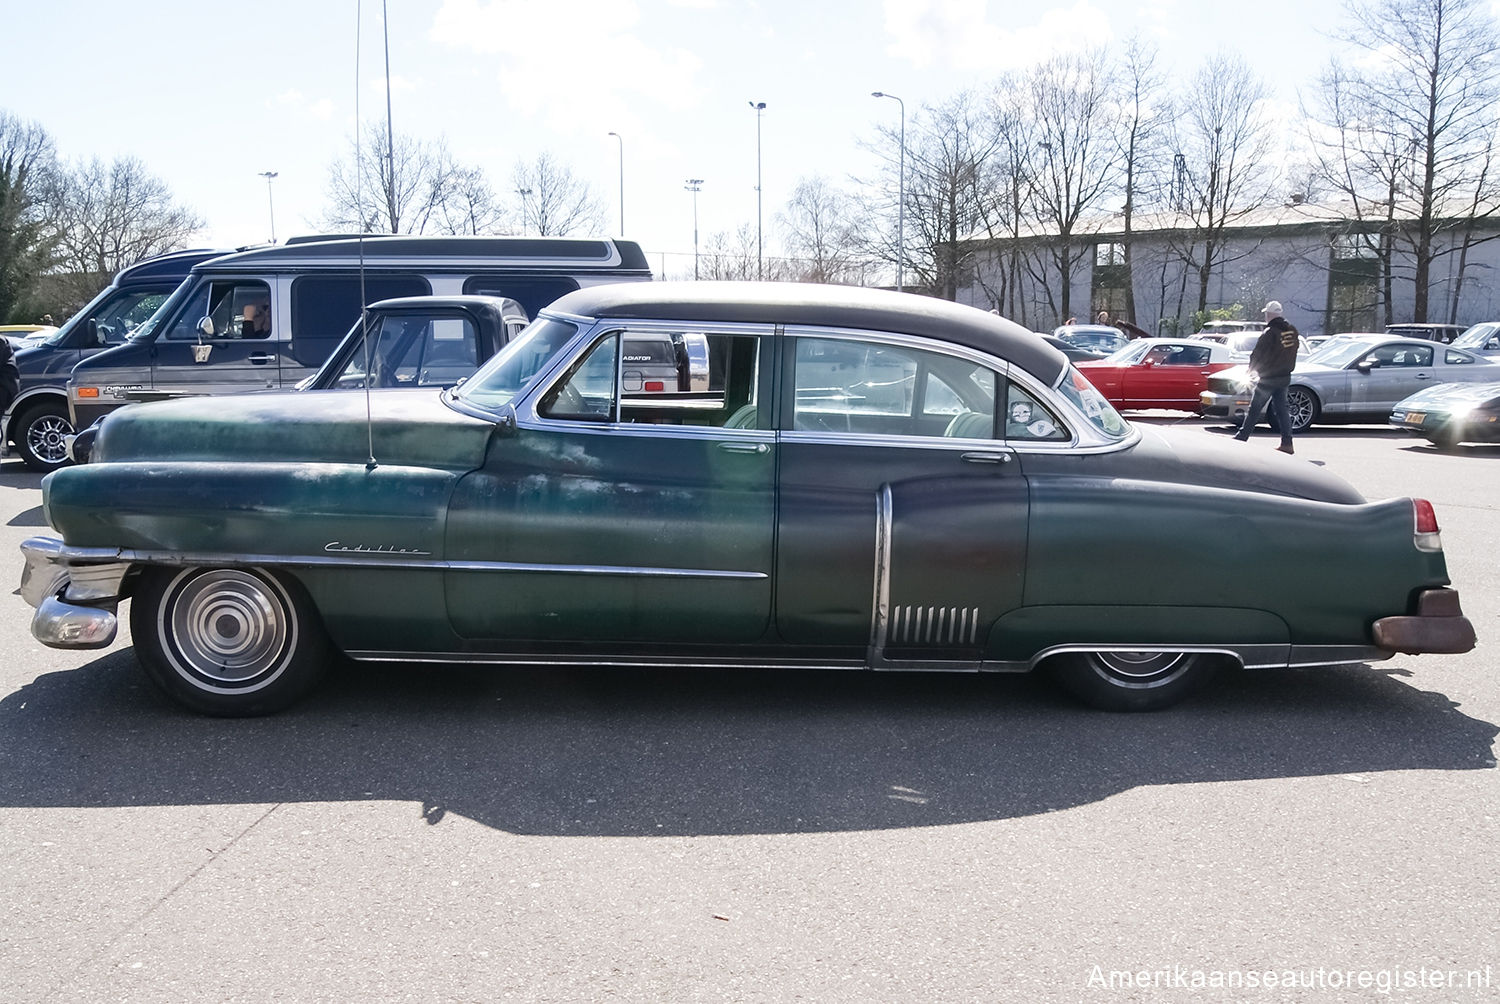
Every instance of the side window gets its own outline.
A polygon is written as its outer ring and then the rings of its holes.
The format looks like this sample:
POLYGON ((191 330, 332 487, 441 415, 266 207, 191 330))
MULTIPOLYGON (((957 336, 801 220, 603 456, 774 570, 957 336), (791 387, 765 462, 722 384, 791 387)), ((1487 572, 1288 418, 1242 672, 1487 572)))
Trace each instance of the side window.
POLYGON ((1450 349, 1445 351, 1444 358, 1445 364, 1450 365, 1456 365, 1469 364, 1475 362, 1474 358, 1466 353, 1450 349))
MULTIPOLYGON (((371 385, 377 387, 451 386, 475 372, 478 366, 476 334, 473 322, 467 317, 433 317, 426 315, 396 315, 385 315, 372 334, 369 347, 369 365, 374 376, 371 385)), ((366 356, 363 347, 358 347, 335 385, 340 388, 364 387, 366 356)))
POLYGON ((290 304, 293 359, 303 366, 316 367, 326 360, 336 345, 360 318, 361 306, 388 298, 429 294, 432 288, 422 275, 373 273, 366 276, 362 290, 359 275, 299 276, 291 282, 290 304))
POLYGON ((1063 427, 1054 414, 1025 389, 1017 384, 1007 381, 1004 438, 1008 440, 1033 441, 1065 441, 1071 438, 1067 429, 1063 427))
POLYGON ((139 324, 151 316, 167 300, 168 292, 120 292, 110 299, 96 315, 98 344, 117 345, 123 343, 139 324))
POLYGON ((489 295, 509 298, 518 302, 529 317, 535 317, 540 310, 562 296, 580 288, 579 283, 571 278, 507 275, 502 273, 475 274, 465 279, 462 289, 463 294, 489 295))
POLYGON ((242 339, 268 339, 272 336, 271 296, 268 284, 258 280, 216 280, 202 283, 167 333, 167 339, 183 341, 242 339))
POLYGON ((1210 358, 1210 350, 1206 347, 1184 346, 1174 346, 1172 353, 1167 360, 1167 365, 1198 366, 1206 365, 1210 358))
POLYGON ((928 437, 993 438, 997 375, 992 369, 942 353, 895 345, 837 339, 798 338, 794 358, 793 428, 802 431, 928 437))
POLYGON ((618 333, 612 333, 599 341, 554 384, 541 399, 537 412, 544 418, 560 420, 607 422, 612 420, 615 413, 617 348, 620 341, 618 333))

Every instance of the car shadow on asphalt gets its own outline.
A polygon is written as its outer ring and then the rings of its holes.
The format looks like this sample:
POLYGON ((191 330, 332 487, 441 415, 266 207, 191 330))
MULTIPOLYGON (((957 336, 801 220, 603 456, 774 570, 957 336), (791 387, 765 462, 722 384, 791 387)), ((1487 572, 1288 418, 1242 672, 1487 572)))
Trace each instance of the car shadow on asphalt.
POLYGON ((1222 674, 1212 687, 1172 711, 1124 716, 1080 709, 1038 676, 887 675, 828 671, 684 671, 359 665, 340 669, 315 695, 281 716, 216 721, 166 706, 136 670, 130 649, 105 654, 79 669, 46 674, 0 701, 0 806, 87 807, 388 800, 412 802, 414 822, 437 824, 451 812, 506 832, 545 835, 678 835, 870 830, 1022 817, 1088 804, 1138 786, 1419 769, 1456 771, 1494 768, 1495 725, 1464 715, 1443 695, 1419 690, 1397 678, 1402 670, 1364 666, 1222 674))

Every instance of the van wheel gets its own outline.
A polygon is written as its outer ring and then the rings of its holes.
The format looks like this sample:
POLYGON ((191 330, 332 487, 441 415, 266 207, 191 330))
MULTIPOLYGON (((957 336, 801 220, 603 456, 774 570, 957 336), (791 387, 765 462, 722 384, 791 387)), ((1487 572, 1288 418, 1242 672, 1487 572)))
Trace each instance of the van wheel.
POLYGON ((25 409, 11 427, 11 433, 24 464, 31 470, 44 473, 58 469, 70 463, 66 449, 66 437, 72 435, 74 430, 66 405, 60 402, 48 400, 25 409))
POLYGON ((333 650, 312 603, 296 582, 268 570, 245 568, 154 568, 145 569, 131 602, 131 630, 139 661, 147 677, 171 699, 195 712, 222 717, 242 717, 268 714, 284 709, 306 694, 325 675, 333 650))
POLYGON ((1174 705, 1200 686, 1219 669, 1225 659, 1204 653, 1101 651, 1059 655, 1049 661, 1054 677, 1074 696, 1093 707, 1113 711, 1153 711, 1174 705))

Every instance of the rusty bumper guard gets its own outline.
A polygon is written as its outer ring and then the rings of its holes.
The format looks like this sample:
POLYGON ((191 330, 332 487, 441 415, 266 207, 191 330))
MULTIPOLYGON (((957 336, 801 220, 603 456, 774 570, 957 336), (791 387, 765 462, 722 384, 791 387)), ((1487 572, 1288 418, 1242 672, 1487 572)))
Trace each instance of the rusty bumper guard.
POLYGON ((1450 588, 1425 589, 1418 595, 1417 614, 1380 618, 1373 623, 1373 637, 1376 645, 1384 650, 1408 654, 1437 653, 1465 653, 1475 648, 1476 636, 1472 624, 1462 613, 1457 591, 1450 588))

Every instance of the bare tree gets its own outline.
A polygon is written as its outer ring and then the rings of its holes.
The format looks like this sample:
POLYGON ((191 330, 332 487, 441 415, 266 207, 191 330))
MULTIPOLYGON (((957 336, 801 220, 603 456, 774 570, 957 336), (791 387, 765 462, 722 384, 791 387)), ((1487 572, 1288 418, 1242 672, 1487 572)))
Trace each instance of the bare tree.
POLYGON ((1122 218, 1126 318, 1137 322, 1133 250, 1134 218, 1144 193, 1149 201, 1162 172, 1165 149, 1162 140, 1170 113, 1164 94, 1164 78, 1156 67, 1157 51, 1134 36, 1126 42, 1118 77, 1121 86, 1119 151, 1124 199, 1122 218))
POLYGON ((165 182, 149 173, 142 161, 129 156, 106 164, 97 157, 59 174, 54 211, 60 228, 56 264, 61 271, 69 273, 75 299, 93 294, 123 268, 138 261, 182 247, 204 224, 200 216, 177 203, 165 182))
POLYGON ((753 281, 757 278, 757 237, 756 228, 746 222, 731 234, 720 230, 709 237, 701 257, 705 278, 715 280, 753 281))
POLYGON ((966 90, 938 106, 924 105, 910 120, 906 136, 906 179, 903 187, 898 172, 900 146, 896 130, 881 125, 878 140, 870 145, 884 160, 881 180, 862 184, 866 191, 864 216, 872 222, 865 235, 864 250, 871 260, 895 265, 897 258, 895 235, 897 214, 885 208, 896 204, 892 196, 905 187, 905 246, 901 251, 906 269, 918 277, 909 287, 924 286, 932 295, 954 300, 974 250, 970 238, 986 229, 986 214, 980 205, 995 198, 994 157, 999 141, 987 104, 966 90))
POLYGON ((859 269, 858 255, 861 227, 856 203, 847 193, 837 188, 823 176, 815 176, 798 182, 786 207, 777 217, 787 254, 796 260, 799 281, 834 283, 849 282, 859 269))
POLYGON ((1265 86, 1241 57, 1223 54, 1211 56, 1190 80, 1187 91, 1174 117, 1173 142, 1185 168, 1182 190, 1178 194, 1178 208, 1189 218, 1188 240, 1178 248, 1185 264, 1197 274, 1197 311, 1206 311, 1213 275, 1229 261, 1251 252, 1244 244, 1232 257, 1226 231, 1272 201, 1276 178, 1270 162, 1270 134, 1261 109, 1267 94, 1265 86))
POLYGON ((364 139, 346 158, 330 165, 325 223, 329 228, 405 234, 468 232, 464 203, 483 202, 483 174, 461 168, 447 151, 445 142, 424 140, 398 133, 389 144, 384 124, 370 123, 364 127, 364 139))
POLYGON ((55 158, 52 140, 41 126, 33 122, 25 122, 0 110, 0 321, 18 319, 15 315, 21 310, 36 278, 48 265, 56 235, 49 218, 48 195, 54 179, 55 158))
POLYGON ((1474 238, 1474 219, 1495 213, 1494 173, 1489 166, 1500 112, 1500 32, 1486 0, 1351 0, 1346 9, 1349 22, 1337 37, 1367 53, 1359 69, 1333 63, 1320 83, 1317 119, 1326 134, 1339 129, 1323 145, 1323 159, 1331 185, 1355 202, 1359 220, 1374 222, 1381 243, 1384 297, 1389 318, 1391 278, 1397 252, 1410 262, 1415 319, 1428 319, 1434 261, 1459 249, 1463 259, 1474 238))
POLYGON ((1118 127, 1118 110, 1110 98, 1112 89, 1108 63, 1102 50, 1050 57, 1029 72, 1023 83, 1030 100, 1039 155, 1035 160, 1034 196, 1038 223, 1056 236, 1047 249, 1059 283, 1059 317, 1072 314, 1071 289, 1076 266, 1093 252, 1091 245, 1078 239, 1091 231, 1090 219, 1098 220, 1106 198, 1118 190, 1118 170, 1112 154, 1118 127))
POLYGON ((469 167, 456 169, 449 196, 439 208, 441 230, 446 233, 474 235, 484 235, 508 232, 516 228, 511 219, 512 214, 496 196, 480 167, 469 167))
POLYGON ((543 236, 566 236, 582 232, 598 232, 603 230, 604 211, 602 202, 589 185, 544 150, 531 163, 517 162, 512 176, 514 188, 521 200, 523 229, 527 232, 543 236))

